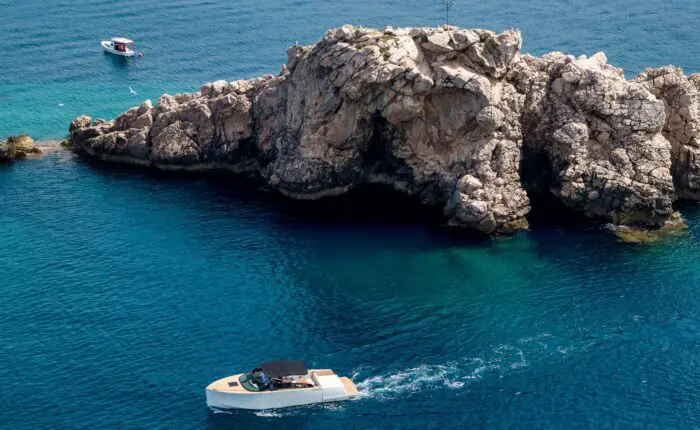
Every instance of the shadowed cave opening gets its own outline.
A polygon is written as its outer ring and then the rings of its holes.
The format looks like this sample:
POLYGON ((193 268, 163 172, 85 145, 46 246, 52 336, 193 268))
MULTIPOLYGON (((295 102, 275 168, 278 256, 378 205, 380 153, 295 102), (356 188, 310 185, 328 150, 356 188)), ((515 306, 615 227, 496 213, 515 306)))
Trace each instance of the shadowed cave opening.
POLYGON ((442 212, 442 207, 426 205, 421 203, 415 196, 410 196, 395 190, 392 186, 379 184, 362 184, 342 195, 309 201, 289 199, 276 193, 270 193, 267 199, 291 214, 307 220, 326 222, 345 222, 378 223, 421 224, 428 222, 439 226, 445 223, 446 219, 442 212))
POLYGON ((388 121, 378 112, 371 117, 372 133, 366 147, 362 154, 363 162, 363 166, 368 175, 378 175, 385 174, 393 177, 405 170, 410 174, 410 170, 404 163, 392 156, 392 149, 394 136, 394 132, 388 121))
POLYGON ((531 199, 550 194, 550 188, 552 181, 552 167, 547 155, 543 150, 531 149, 527 149, 523 144, 523 153, 520 166, 520 176, 522 184, 531 199))
POLYGON ((532 228, 559 226, 557 227, 589 225, 598 223, 585 217, 582 213, 574 211, 559 200, 551 191, 553 176, 551 163, 545 151, 540 149, 533 148, 529 145, 523 144, 523 155, 520 167, 520 175, 523 186, 527 193, 530 200, 531 212, 526 216, 532 228))

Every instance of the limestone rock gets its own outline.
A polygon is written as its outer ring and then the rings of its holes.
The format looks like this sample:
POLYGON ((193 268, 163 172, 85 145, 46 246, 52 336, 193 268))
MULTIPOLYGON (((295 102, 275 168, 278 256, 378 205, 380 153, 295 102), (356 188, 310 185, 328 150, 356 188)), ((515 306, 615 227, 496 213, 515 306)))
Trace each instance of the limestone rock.
POLYGON ((686 77, 679 68, 669 66, 658 69, 647 69, 633 80, 642 84, 664 104, 665 118, 662 134, 671 143, 672 157, 672 173, 678 196, 700 200, 700 99, 697 82, 693 77, 686 77))
POLYGON ((78 117, 72 121, 69 128, 69 132, 71 133, 76 130, 87 127, 89 126, 92 120, 90 116, 88 116, 83 115, 78 117))
POLYGON ((4 142, 0 142, 0 162, 6 162, 18 159, 23 159, 32 156, 36 156, 42 154, 42 151, 34 145, 32 138, 25 134, 17 136, 9 136, 4 142))
POLYGON ((426 41, 420 45, 425 49, 431 51, 440 53, 449 52, 453 50, 453 48, 450 44, 451 40, 450 35, 446 32, 430 32, 426 37, 426 41))
POLYGON ((674 190, 671 174, 671 145, 661 132, 665 119, 663 103, 639 83, 626 81, 620 70, 608 65, 605 56, 601 53, 590 58, 582 57, 575 59, 555 52, 540 58, 524 57, 519 72, 511 78, 519 80, 519 90, 533 101, 523 111, 526 151, 538 151, 546 154, 551 171, 550 188, 566 205, 587 215, 608 220, 616 223, 659 227, 671 216, 674 190))
POLYGON ((423 202, 441 207, 450 225, 469 228, 492 234, 526 228, 530 206, 528 192, 549 192, 575 211, 613 223, 646 228, 663 227, 673 216, 672 201, 679 196, 700 199, 700 134, 698 98, 700 75, 684 76, 680 70, 670 67, 648 71, 628 82, 620 69, 609 65, 603 53, 575 58, 557 52, 538 57, 520 54, 521 34, 513 29, 497 34, 487 30, 453 28, 387 28, 380 30, 346 26, 329 31, 313 47, 291 46, 279 75, 232 82, 220 81, 204 84, 197 93, 162 95, 154 107, 148 100, 107 123, 80 116, 69 125, 74 149, 107 160, 194 170, 223 168, 258 176, 279 192, 298 199, 314 199, 344 193, 362 183, 386 184, 423 202))

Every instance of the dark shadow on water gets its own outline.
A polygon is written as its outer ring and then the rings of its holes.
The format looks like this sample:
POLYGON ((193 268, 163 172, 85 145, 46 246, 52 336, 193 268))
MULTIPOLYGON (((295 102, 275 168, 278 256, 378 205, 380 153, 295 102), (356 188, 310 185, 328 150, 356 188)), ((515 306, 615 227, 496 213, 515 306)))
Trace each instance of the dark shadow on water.
POLYGON ((569 230, 573 232, 579 230, 587 230, 601 226, 601 222, 588 219, 582 213, 573 211, 551 194, 548 193, 544 194, 530 195, 531 205, 531 211, 528 217, 531 230, 535 232, 542 230, 549 230, 554 229, 569 230))
POLYGON ((97 174, 118 180, 135 181, 150 181, 161 184, 168 184, 176 188, 185 189, 201 198, 215 199, 217 203, 235 207, 243 203, 253 203, 264 212, 274 215, 264 219, 283 226, 302 226, 330 228, 360 227, 393 229, 410 228, 420 229, 434 238, 438 247, 476 245, 481 246, 489 244, 491 239, 485 235, 468 230, 449 228, 445 226, 447 220, 440 207, 422 204, 415 198, 396 191, 389 185, 362 185, 341 196, 324 198, 319 200, 298 200, 286 197, 269 187, 259 178, 252 178, 225 172, 212 172, 200 173, 163 171, 158 169, 116 164, 85 158, 83 163, 97 174))
POLYGON ((680 212, 684 216, 691 218, 697 217, 700 207, 700 202, 696 201, 688 200, 680 200, 674 203, 674 209, 680 212))
MULTIPOLYGON (((225 206, 235 207, 243 203, 252 203, 267 215, 264 221, 291 227, 331 228, 362 227, 386 229, 412 228, 422 231, 431 237, 431 246, 437 247, 466 246, 488 246, 494 242, 507 243, 512 237, 506 236, 493 239, 472 231, 445 227, 446 219, 442 213, 442 208, 422 204, 415 198, 396 191, 391 186, 373 185, 362 185, 341 196, 309 201, 291 199, 266 186, 262 180, 224 172, 193 173, 189 172, 172 172, 138 166, 120 165, 84 157, 83 164, 99 175, 126 181, 143 181, 170 185, 199 199, 209 199, 225 206)), ((532 210, 528 216, 530 231, 525 234, 542 249, 552 244, 559 244, 564 240, 576 243, 583 241, 593 244, 608 243, 616 241, 613 235, 604 229, 605 223, 599 220, 591 220, 567 207, 551 194, 546 192, 530 194, 532 210)), ((683 213, 692 213, 697 204, 693 202, 682 202, 677 205, 683 213)))

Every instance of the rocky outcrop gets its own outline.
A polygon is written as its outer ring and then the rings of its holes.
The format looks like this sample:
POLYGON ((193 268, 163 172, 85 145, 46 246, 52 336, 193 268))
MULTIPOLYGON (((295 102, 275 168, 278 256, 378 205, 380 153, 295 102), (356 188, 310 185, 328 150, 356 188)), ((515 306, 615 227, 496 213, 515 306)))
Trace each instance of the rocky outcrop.
POLYGON ((608 224, 606 227, 617 237, 619 242, 635 244, 648 244, 681 237, 687 233, 688 228, 678 212, 675 212, 662 226, 656 229, 650 229, 638 228, 626 225, 618 225, 608 224))
POLYGON ((587 215, 606 219, 615 223, 636 224, 652 227, 659 227, 671 216, 674 189, 670 172, 671 164, 670 144, 661 132, 666 121, 663 103, 641 84, 625 81, 622 70, 608 65, 604 54, 599 53, 590 58, 582 57, 576 59, 555 52, 540 58, 525 56, 512 73, 512 80, 518 83, 520 91, 529 97, 523 112, 526 151, 545 153, 551 170, 549 190, 568 206, 587 215))
POLYGON ((671 143, 672 159, 672 167, 671 172, 676 188, 677 196, 696 200, 700 199, 700 97, 698 91, 700 87, 700 74, 694 74, 687 78, 679 68, 669 66, 658 69, 647 69, 633 80, 643 85, 663 103, 666 120, 663 125, 662 135, 671 143))
POLYGON ((530 202, 527 191, 548 191, 573 210, 620 225, 659 228, 675 217, 671 206, 675 198, 700 196, 697 79, 673 68, 649 70, 630 82, 600 53, 589 58, 553 53, 539 58, 521 54, 520 32, 510 30, 500 34, 484 30, 453 29, 369 29, 347 26, 329 31, 315 46, 289 48, 287 63, 278 75, 233 82, 219 81, 206 84, 196 93, 162 96, 154 107, 149 100, 108 122, 81 116, 71 123, 71 143, 77 150, 102 159, 173 169, 197 170, 222 169, 259 176, 284 195, 304 200, 342 194, 363 183, 386 184, 427 204, 441 206, 450 225, 471 228, 490 234, 526 228, 530 202), (524 169, 524 160, 534 157, 541 161, 524 169), (532 174, 539 176, 537 190, 529 185, 532 174))
POLYGON ((39 148, 35 146, 33 140, 27 134, 16 136, 9 136, 4 142, 0 142, 0 162, 9 162, 17 159, 21 159, 42 154, 42 152, 39 148))

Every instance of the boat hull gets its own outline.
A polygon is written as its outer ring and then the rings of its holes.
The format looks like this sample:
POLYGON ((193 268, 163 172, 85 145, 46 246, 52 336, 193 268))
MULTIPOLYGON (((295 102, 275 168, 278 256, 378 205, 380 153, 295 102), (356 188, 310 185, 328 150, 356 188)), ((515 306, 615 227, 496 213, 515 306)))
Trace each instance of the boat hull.
POLYGON ((294 390, 272 392, 252 393, 246 393, 246 394, 221 392, 207 389, 206 394, 207 405, 212 408, 221 409, 239 409, 256 410, 275 409, 288 407, 305 405, 324 402, 322 390, 319 388, 314 389, 294 390))

